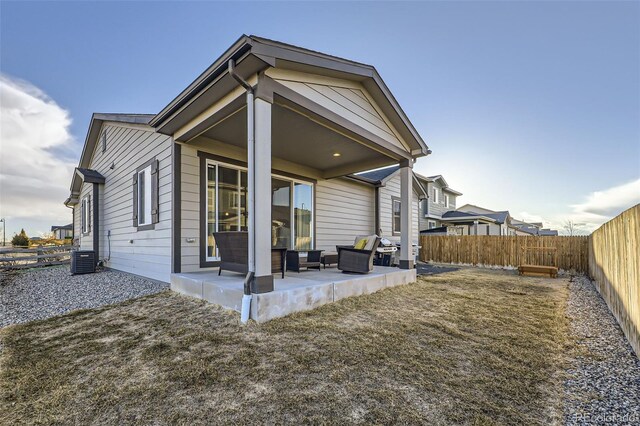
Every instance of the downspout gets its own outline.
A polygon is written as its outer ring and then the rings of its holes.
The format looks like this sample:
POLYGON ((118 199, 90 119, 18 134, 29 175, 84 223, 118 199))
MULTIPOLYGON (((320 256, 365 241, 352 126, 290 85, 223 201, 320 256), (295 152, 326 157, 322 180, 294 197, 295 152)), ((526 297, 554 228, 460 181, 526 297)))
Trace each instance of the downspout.
POLYGON ((252 298, 250 287, 252 281, 255 273, 255 243, 254 239, 255 225, 255 199, 254 152, 254 94, 252 86, 238 74, 235 69, 235 61, 231 58, 228 62, 228 72, 240 85, 246 89, 247 115, 247 139, 248 165, 247 169, 248 173, 248 199, 247 201, 249 214, 248 229, 249 227, 248 240, 248 272, 244 281, 244 292, 242 300, 241 315, 241 323, 247 323, 250 315, 251 300, 252 298))

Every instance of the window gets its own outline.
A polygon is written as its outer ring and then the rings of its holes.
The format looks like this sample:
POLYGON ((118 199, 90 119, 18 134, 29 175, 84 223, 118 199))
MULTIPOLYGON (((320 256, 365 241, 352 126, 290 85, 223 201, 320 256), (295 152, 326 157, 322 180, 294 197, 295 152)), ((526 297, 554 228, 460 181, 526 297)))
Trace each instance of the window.
POLYGON ((428 223, 428 229, 432 229, 436 227, 436 222, 434 221, 429 220, 428 223))
POLYGON ((438 203, 439 203, 438 191, 437 188, 433 188, 433 202, 437 204, 438 203))
POLYGON ((106 135, 106 131, 105 130, 102 134, 101 140, 102 144, 102 152, 104 153, 106 150, 107 139, 106 135))
POLYGON ((486 225, 486 235, 490 235, 490 225, 486 225))
POLYGON ((159 182, 158 161, 154 158, 145 163, 136 170, 133 176, 133 226, 139 231, 154 229, 155 223, 159 223, 159 209, 158 188, 159 182))
POLYGON ((81 231, 84 235, 90 231, 90 211, 89 196, 82 198, 81 207, 81 231))
POLYGON ((449 208, 449 195, 446 195, 445 193, 444 197, 445 207, 448 208, 449 208))
POLYGON ((401 232, 401 201, 394 197, 392 200, 392 235, 399 235, 401 232))
POLYGON ((152 201, 151 176, 151 164, 140 171, 138 173, 138 227, 151 224, 152 216, 151 212, 152 208, 151 201, 152 201))

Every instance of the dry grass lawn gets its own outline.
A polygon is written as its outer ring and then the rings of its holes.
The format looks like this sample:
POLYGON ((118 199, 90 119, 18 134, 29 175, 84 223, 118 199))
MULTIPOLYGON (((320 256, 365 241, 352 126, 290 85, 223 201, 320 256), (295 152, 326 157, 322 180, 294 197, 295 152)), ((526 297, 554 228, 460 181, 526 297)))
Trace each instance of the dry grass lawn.
POLYGON ((372 295, 348 299, 312 311, 258 325, 240 326, 238 315, 197 300, 167 292, 103 308, 84 311, 0 330, 4 348, 0 358, 0 410, 3 423, 86 424, 202 424, 358 423, 451 424, 545 424, 562 422, 562 381, 568 338, 565 304, 567 296, 567 281, 520 277, 504 272, 464 269, 456 272, 422 278, 415 284, 389 289, 372 295))

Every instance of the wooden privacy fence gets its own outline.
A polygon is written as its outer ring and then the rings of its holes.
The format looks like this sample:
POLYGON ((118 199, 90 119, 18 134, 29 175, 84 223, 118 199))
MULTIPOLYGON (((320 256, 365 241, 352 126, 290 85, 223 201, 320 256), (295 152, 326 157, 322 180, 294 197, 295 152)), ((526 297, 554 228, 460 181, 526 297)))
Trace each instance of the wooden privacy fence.
POLYGON ((523 264, 554 266, 564 270, 571 270, 585 274, 588 270, 588 236, 551 236, 547 237, 523 236, 431 236, 425 235, 420 237, 420 260, 444 263, 510 267, 516 267, 523 264))
POLYGON ((589 237, 589 274, 595 282, 596 287, 620 325, 625 335, 636 353, 640 358, 640 207, 639 203, 603 225, 589 237))
POLYGON ((66 264, 70 262, 71 244, 64 246, 52 246, 32 248, 16 248, 0 249, 0 270, 5 269, 19 269, 66 264))

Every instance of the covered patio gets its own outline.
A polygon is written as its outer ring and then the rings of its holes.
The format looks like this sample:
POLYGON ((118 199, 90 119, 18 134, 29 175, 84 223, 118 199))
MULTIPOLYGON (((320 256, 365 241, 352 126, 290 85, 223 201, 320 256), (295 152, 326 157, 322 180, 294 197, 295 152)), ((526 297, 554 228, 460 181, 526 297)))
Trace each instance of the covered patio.
MULTIPOLYGON (((254 295, 251 306, 251 318, 258 322, 263 322, 297 312, 314 309, 325 304, 334 302, 347 297, 369 294, 388 288, 416 281, 416 269, 405 270, 391 267, 374 266, 374 270, 367 275, 345 274, 335 268, 323 269, 319 271, 306 271, 299 273, 289 271, 285 273, 285 278, 275 275, 273 291, 254 295)), ((180 293, 208 301, 239 312, 241 311, 244 278, 238 274, 224 272, 219 276, 217 272, 194 272, 190 273, 173 274, 172 278, 171 289, 180 293)))
POLYGON ((172 288, 235 309, 242 293, 243 275, 216 277, 219 260, 214 233, 224 231, 248 231, 248 293, 252 294, 252 318, 259 320, 332 301, 347 287, 355 292, 374 291, 391 283, 415 281, 410 234, 412 227, 412 169, 415 159, 430 153, 373 67, 269 40, 244 36, 160 113, 151 122, 158 132, 173 136, 175 143, 173 158, 175 176, 173 196, 174 210, 172 288), (338 244, 352 244, 357 235, 379 234, 378 194, 373 185, 358 180, 354 173, 395 164, 401 167, 400 211, 401 245, 399 269, 377 269, 365 276, 347 276, 336 270, 307 273, 279 280, 272 275, 271 250, 275 246, 300 251, 315 249, 333 251, 338 244))

